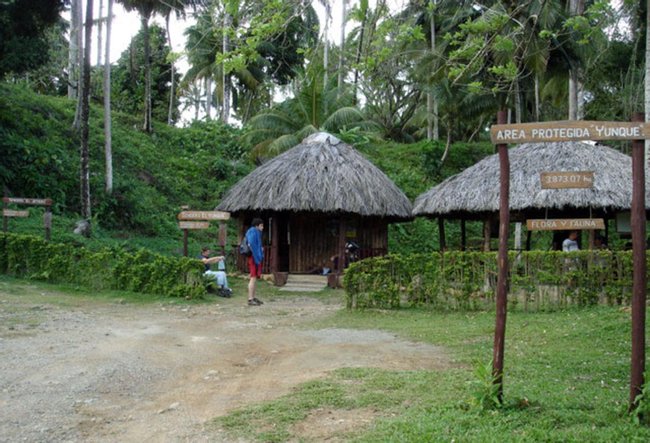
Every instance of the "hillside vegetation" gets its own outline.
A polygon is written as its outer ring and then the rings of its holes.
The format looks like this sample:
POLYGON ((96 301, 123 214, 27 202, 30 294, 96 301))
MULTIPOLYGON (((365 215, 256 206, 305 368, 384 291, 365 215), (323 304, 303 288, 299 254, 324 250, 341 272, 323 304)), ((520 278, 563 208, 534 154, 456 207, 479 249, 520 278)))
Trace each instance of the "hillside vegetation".
MULTIPOLYGON (((105 173, 103 119, 102 108, 94 105, 91 109, 90 133, 91 161, 91 194, 93 214, 93 241, 106 242, 138 238, 137 244, 151 247, 165 253, 177 253, 180 235, 176 223, 176 215, 183 204, 195 209, 208 210, 214 208, 228 189, 255 167, 249 156, 250 148, 243 140, 244 131, 215 121, 195 123, 183 129, 156 123, 152 135, 140 132, 140 118, 118 113, 113 114, 113 145, 114 191, 110 196, 104 192, 105 173)), ((0 84, 0 177, 5 194, 11 196, 52 199, 54 215, 53 239, 89 242, 70 234, 75 220, 79 220, 79 136, 72 127, 76 103, 65 98, 40 95, 20 86, 0 84)), ((377 141, 351 133, 343 138, 357 148, 390 177, 412 199, 444 178, 465 168, 493 151, 489 144, 455 144, 445 165, 440 164, 444 146, 436 142, 422 142, 410 144, 377 141)), ((437 249, 437 228, 427 219, 393 226, 390 235, 391 250, 404 251, 437 249)), ((37 216, 26 219, 11 219, 11 230, 38 233, 42 230, 42 222, 37 216)), ((201 233, 192 233, 193 237, 201 240, 201 233)), ((39 208, 31 208, 32 212, 38 214, 39 208)), ((454 235, 453 225, 449 232, 454 235)))

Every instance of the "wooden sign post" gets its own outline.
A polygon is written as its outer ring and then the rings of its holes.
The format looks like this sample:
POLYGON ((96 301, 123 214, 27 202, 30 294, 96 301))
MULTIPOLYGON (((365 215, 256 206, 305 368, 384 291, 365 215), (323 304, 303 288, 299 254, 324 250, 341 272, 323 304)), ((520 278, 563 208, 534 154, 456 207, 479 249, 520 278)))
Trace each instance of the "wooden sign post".
MULTIPOLYGON (((503 355, 505 332, 508 278, 507 245, 509 214, 509 168, 507 143, 576 141, 587 140, 632 140, 632 207, 631 211, 633 254, 632 332, 629 410, 636 408, 636 398, 641 393, 644 382, 645 356, 646 274, 647 270, 646 247, 644 140, 650 138, 650 124, 644 122, 644 114, 635 114, 632 122, 562 121, 520 124, 506 124, 505 111, 500 111, 497 116, 498 124, 491 127, 491 140, 498 148, 500 163, 500 220, 497 291, 496 296, 496 317, 493 358, 493 369, 494 383, 498 385, 498 398, 502 402, 503 384, 503 355)), ((587 188, 593 186, 594 174, 590 171, 543 172, 540 177, 543 189, 587 188)), ((547 230, 562 229, 603 229, 605 222, 601 219, 559 219, 555 220, 527 220, 529 229, 547 230)))
POLYGON ((45 238, 48 242, 51 237, 51 225, 52 215, 51 211, 52 201, 51 199, 17 198, 7 197, 3 197, 3 231, 7 233, 8 227, 8 218, 13 217, 29 217, 29 211, 25 210, 12 210, 8 209, 9 203, 28 205, 32 205, 45 206, 44 220, 45 238))
MULTIPOLYGON (((186 258, 188 255, 188 235, 189 230, 195 230, 208 229, 210 226, 209 220, 217 220, 224 221, 230 219, 230 213, 221 211, 190 211, 184 210, 178 214, 179 228, 183 230, 183 253, 186 258)), ((222 250, 225 244, 225 240, 222 246, 222 250)), ((221 232, 221 225, 220 227, 220 234, 221 232)))

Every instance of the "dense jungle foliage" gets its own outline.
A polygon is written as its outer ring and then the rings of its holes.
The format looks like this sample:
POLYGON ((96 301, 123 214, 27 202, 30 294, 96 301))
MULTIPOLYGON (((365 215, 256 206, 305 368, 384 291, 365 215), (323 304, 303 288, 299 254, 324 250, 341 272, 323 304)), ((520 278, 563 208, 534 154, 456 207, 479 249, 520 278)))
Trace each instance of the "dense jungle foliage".
MULTIPOLYGON (((93 208, 94 236, 124 240, 133 235, 164 240, 177 246, 173 250, 166 244, 153 247, 167 253, 178 253, 179 234, 176 217, 182 206, 209 211, 218 204, 225 191, 256 166, 250 155, 251 146, 244 143, 243 131, 216 121, 194 123, 184 129, 156 123, 154 134, 140 132, 137 119, 122 113, 113 113, 113 137, 115 174, 113 195, 104 193, 103 114, 101 108, 93 106, 91 110, 91 192, 93 208)), ((63 239, 82 241, 79 236, 70 237, 72 225, 79 217, 79 138, 71 128, 75 102, 64 98, 39 95, 24 87, 0 83, 0 181, 8 195, 53 199, 55 235, 58 231, 63 239)), ((493 148, 489 143, 470 144, 462 143, 455 144, 447 161, 441 166, 439 160, 444 149, 443 143, 423 141, 411 144, 375 141, 350 133, 341 135, 381 169, 412 199, 446 177, 463 169, 492 152, 493 148)), ((425 219, 391 227, 390 248, 398 252, 437 249, 437 225, 425 219)), ((29 220, 11 219, 11 229, 40 234, 42 223, 37 216, 29 220)), ((453 239, 456 229, 451 225, 448 230, 453 239)), ((192 233, 200 240, 202 234, 192 233)))

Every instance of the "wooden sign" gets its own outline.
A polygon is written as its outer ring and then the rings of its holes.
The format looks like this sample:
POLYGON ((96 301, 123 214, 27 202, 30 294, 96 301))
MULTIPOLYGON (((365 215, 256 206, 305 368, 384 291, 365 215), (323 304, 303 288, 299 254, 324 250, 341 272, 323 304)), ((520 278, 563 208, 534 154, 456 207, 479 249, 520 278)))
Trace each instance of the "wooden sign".
POLYGON ((29 217, 29 211, 27 210, 17 210, 3 209, 3 217, 29 217))
POLYGON ((597 219, 531 219, 527 220, 527 229, 531 231, 534 230, 592 230, 605 229, 604 221, 601 217, 597 219))
POLYGON ((221 211, 183 211, 178 214, 178 220, 228 220, 230 217, 230 213, 221 211))
POLYGON ((490 130, 491 141, 495 144, 534 142, 580 141, 585 140, 631 140, 650 139, 650 125, 642 122, 609 122, 587 121, 556 121, 552 122, 545 122, 518 124, 493 125, 490 130))
POLYGON ((544 172, 540 173, 541 189, 560 189, 583 188, 592 188, 594 181, 594 171, 576 171, 574 172, 544 172))
POLYGON ((205 222, 201 221, 197 222, 189 221, 180 221, 179 224, 179 228, 182 229, 194 229, 192 230, 208 229, 210 226, 209 222, 205 222))
POLYGON ((15 203, 19 204, 36 205, 49 206, 53 203, 51 199, 44 199, 22 198, 17 198, 3 197, 3 203, 15 203))

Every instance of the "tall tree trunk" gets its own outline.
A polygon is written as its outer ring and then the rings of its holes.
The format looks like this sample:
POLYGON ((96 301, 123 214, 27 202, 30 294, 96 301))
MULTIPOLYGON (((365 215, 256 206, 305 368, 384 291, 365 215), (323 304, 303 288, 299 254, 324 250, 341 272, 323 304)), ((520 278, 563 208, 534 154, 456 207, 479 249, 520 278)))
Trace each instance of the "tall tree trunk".
POLYGON ((368 5, 367 2, 364 6, 361 27, 355 60, 354 75, 354 79, 353 102, 356 107, 357 101, 358 80, 359 74, 359 66, 364 40, 364 35, 367 22, 368 12, 368 5))
POLYGON ((83 33, 83 7, 82 0, 76 0, 77 4, 75 11, 77 16, 78 25, 77 26, 78 31, 75 38, 77 50, 76 53, 76 64, 75 75, 76 79, 75 88, 75 97, 77 100, 75 111, 75 115, 73 123, 73 127, 77 130, 79 130, 81 126, 81 110, 82 102, 81 87, 82 79, 84 38, 83 33))
MULTIPOLYGON (((569 120, 578 120, 581 116, 582 111, 581 96, 580 92, 582 88, 580 80, 580 71, 578 67, 573 67, 569 73, 569 114, 568 116, 569 120)), ((570 0, 569 5, 569 16, 583 15, 584 11, 584 0, 570 0)))
POLYGON ((98 16, 97 23, 98 27, 97 40, 97 61, 96 65, 101 67, 102 46, 103 18, 102 16, 103 10, 103 0, 99 0, 98 16))
MULTIPOLYGON (((439 140, 439 135, 438 103, 437 99, 431 90, 431 84, 427 96, 427 140, 439 140)), ((436 48, 436 32, 435 15, 437 0, 432 0, 434 5, 430 18, 430 45, 431 55, 435 54, 436 48)))
MULTIPOLYGON (((221 119, 223 123, 228 123, 230 111, 230 75, 226 72, 225 63, 222 66, 222 86, 223 90, 222 97, 222 110, 221 119)), ((222 46, 222 50, 224 55, 228 53, 230 49, 229 33, 232 23, 232 16, 227 10, 224 14, 223 25, 224 30, 222 46)))
POLYGON ((151 62, 150 33, 149 32, 149 15, 141 15, 141 22, 144 35, 144 47, 145 69, 144 119, 143 130, 148 133, 152 132, 152 104, 151 93, 152 85, 151 62))
POLYGON ((331 19, 331 7, 329 1, 325 1, 325 8, 326 12, 325 25, 323 35, 324 49, 323 58, 324 80, 324 88, 326 88, 329 80, 328 76, 329 58, 329 40, 328 36, 329 32, 329 27, 331 19))
MULTIPOLYGON (((168 117, 167 121, 168 125, 173 125, 173 114, 175 99, 175 61, 172 59, 170 63, 171 67, 171 78, 170 93, 168 111, 168 117)), ((171 38, 170 27, 170 21, 171 11, 165 16, 166 22, 166 27, 169 49, 173 52, 172 42, 171 38)))
POLYGON ((343 78, 344 76, 343 69, 345 62, 345 30, 347 19, 347 6, 348 0, 342 0, 342 20, 340 33, 341 39, 340 38, 341 43, 339 59, 338 68, 338 77, 337 86, 339 91, 338 93, 340 96, 343 83, 343 78))
POLYGON ((69 44, 68 67, 68 98, 75 100, 78 96, 81 48, 80 43, 80 38, 83 35, 81 30, 82 22, 82 9, 81 0, 71 0, 71 7, 70 39, 69 44))
POLYGON ((212 80, 209 76, 205 78, 205 103, 206 121, 211 121, 212 96, 212 80))
POLYGON ((105 192, 111 195, 113 188, 112 144, 112 130, 111 107, 111 74, 110 51, 110 42, 112 27, 112 16, 113 0, 108 0, 107 10, 106 33, 106 37, 104 62, 104 122, 105 144, 105 192))
POLYGON ((90 85, 90 74, 91 64, 90 64, 92 37, 93 15, 93 0, 87 0, 86 5, 86 13, 83 68, 81 96, 82 97, 81 116, 81 144, 80 153, 81 161, 80 174, 81 214, 83 218, 90 222, 91 216, 89 173, 89 107, 90 85))

